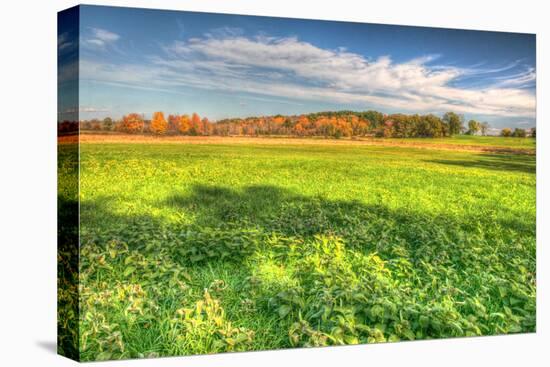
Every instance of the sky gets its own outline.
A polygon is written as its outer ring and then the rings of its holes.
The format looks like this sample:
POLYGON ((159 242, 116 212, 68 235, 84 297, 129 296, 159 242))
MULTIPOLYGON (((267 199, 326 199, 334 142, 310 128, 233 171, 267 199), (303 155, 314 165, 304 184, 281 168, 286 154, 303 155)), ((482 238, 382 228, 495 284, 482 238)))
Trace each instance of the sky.
POLYGON ((198 114, 216 120, 224 118, 281 114, 286 115, 332 110, 376 110, 386 113, 434 113, 440 115, 448 111, 460 113, 466 118, 489 122, 494 127, 534 127, 536 113, 535 96, 536 82, 535 35, 525 34, 295 19, 94 6, 80 6, 79 32, 61 27, 58 38, 61 84, 64 70, 78 69, 79 107, 80 119, 111 117, 116 118, 131 112, 143 113, 149 118, 153 112, 198 114), (78 66, 64 54, 73 51, 78 46, 78 66), (71 35, 79 34, 78 42, 70 42, 71 35))

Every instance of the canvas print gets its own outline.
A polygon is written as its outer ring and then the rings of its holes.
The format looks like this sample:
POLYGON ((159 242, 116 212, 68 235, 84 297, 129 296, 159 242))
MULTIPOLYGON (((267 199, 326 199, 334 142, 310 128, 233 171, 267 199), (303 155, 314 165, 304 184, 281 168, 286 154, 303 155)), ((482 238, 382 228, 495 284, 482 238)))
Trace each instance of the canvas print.
POLYGON ((58 13, 58 353, 80 361, 140 358, 362 344, 536 332, 536 35, 514 33, 96 6, 78 6, 58 13))

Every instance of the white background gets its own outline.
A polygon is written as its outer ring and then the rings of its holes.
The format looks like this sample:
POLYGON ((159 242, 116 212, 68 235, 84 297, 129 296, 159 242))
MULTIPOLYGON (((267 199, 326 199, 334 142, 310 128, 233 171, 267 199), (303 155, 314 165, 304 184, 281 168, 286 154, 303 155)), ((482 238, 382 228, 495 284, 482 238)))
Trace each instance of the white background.
MULTIPOLYGON (((74 1, 52 0, 35 1, 2 1, 0 17, 0 247, 0 366, 67 366, 75 363, 55 354, 56 324, 56 12, 78 3, 74 1)), ((548 174, 544 169, 548 163, 548 121, 550 55, 548 10, 544 9, 544 1, 469 1, 463 0, 445 1, 339 0, 335 1, 261 0, 232 0, 158 1, 132 0, 128 1, 87 1, 88 4, 115 5, 335 20, 537 33, 537 82, 538 112, 537 181, 538 313, 536 334, 383 344, 375 345, 277 351, 111 362, 101 363, 105 366, 211 366, 220 364, 240 366, 273 365, 333 366, 342 364, 448 366, 482 365, 511 366, 523 365, 538 366, 548 362, 550 339, 548 288, 549 251, 545 246, 549 236, 548 225, 548 174)))

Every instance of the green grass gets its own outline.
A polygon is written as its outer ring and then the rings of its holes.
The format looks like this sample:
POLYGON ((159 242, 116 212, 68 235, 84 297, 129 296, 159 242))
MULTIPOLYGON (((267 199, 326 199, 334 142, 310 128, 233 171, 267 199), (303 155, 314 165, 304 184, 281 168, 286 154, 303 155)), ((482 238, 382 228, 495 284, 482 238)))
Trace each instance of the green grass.
POLYGON ((463 146, 467 145, 485 147, 491 147, 517 149, 534 150, 535 148, 535 139, 530 137, 523 138, 509 137, 483 136, 457 135, 456 136, 443 138, 411 138, 403 139, 389 138, 378 139, 376 140, 409 143, 428 143, 452 145, 463 146))
MULTIPOLYGON (((287 145, 85 144, 81 146, 81 310, 80 349, 82 360, 158 356, 330 345, 526 332, 535 331, 535 156, 376 146, 310 145, 287 145)), ((511 139, 475 138, 481 144, 529 144, 511 139)), ((468 138, 458 138, 461 143, 470 144, 468 138)))

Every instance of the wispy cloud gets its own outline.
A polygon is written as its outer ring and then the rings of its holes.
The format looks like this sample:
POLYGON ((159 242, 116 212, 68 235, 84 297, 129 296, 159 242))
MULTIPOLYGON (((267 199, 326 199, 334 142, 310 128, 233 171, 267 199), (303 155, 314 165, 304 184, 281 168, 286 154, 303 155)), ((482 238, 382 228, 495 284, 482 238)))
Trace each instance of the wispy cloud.
POLYGON ((71 41, 70 37, 68 32, 64 32, 59 35, 57 40, 58 50, 60 53, 74 46, 74 42, 71 41))
MULTIPOLYGON (((238 92, 296 101, 321 101, 368 106, 378 106, 394 110, 438 113, 450 110, 462 113, 498 116, 534 118, 535 114, 535 97, 533 92, 524 88, 525 83, 533 82, 536 76, 533 68, 527 72, 508 76, 498 75, 493 82, 480 87, 457 87, 457 81, 473 74, 475 70, 451 66, 433 65, 440 55, 421 55, 406 62, 395 62, 389 55, 373 59, 342 49, 324 49, 294 37, 281 38, 264 35, 246 37, 234 29, 211 32, 203 37, 174 42, 163 46, 163 54, 148 57, 149 62, 145 64, 128 64, 115 65, 87 60, 81 64, 81 78, 98 82, 119 83, 129 86, 176 90, 192 87, 233 93, 238 92)), ((118 35, 94 31, 95 40, 115 42, 119 39, 118 35)), ((492 71, 501 73, 510 70, 510 65, 492 71)), ((492 72, 485 68, 484 73, 492 72)))
POLYGON ((525 70, 519 73, 495 78, 496 81, 495 86, 502 87, 515 87, 519 88, 533 86, 536 80, 536 73, 534 68, 530 67, 525 70))
POLYGON ((120 39, 119 35, 113 32, 104 29, 98 28, 90 28, 88 32, 84 35, 81 41, 82 46, 90 48, 99 49, 105 49, 107 46, 112 45, 120 39))
POLYGON ((87 113, 96 112, 109 112, 109 110, 110 109, 101 107, 85 106, 80 106, 79 109, 80 112, 89 112, 87 113))

